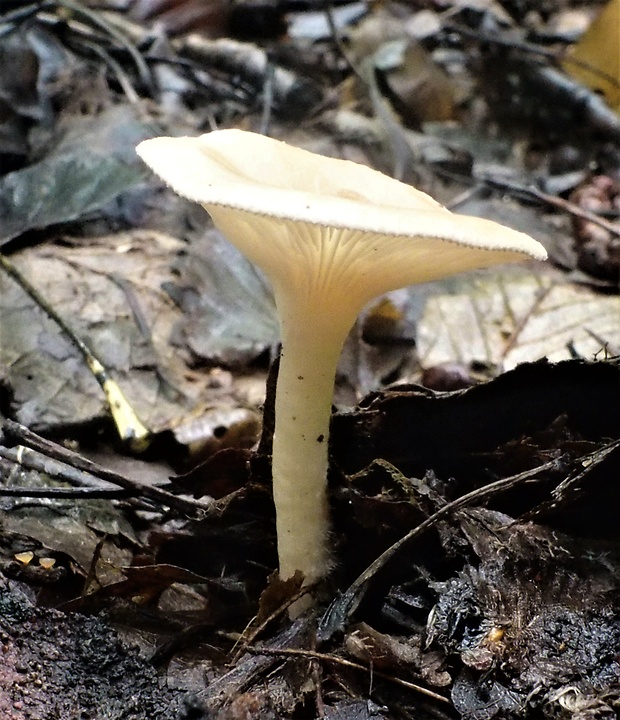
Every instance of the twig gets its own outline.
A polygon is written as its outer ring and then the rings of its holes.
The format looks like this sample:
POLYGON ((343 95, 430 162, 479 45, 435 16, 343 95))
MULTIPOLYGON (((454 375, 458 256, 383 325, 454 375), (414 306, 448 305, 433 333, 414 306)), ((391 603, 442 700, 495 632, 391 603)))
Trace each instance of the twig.
POLYGON ((572 474, 567 477, 554 488, 551 493, 551 499, 537 506, 523 516, 522 519, 528 521, 532 520, 547 512, 557 509, 561 503, 566 500, 569 492, 573 493, 572 497, 573 501, 577 493, 583 493, 584 490, 581 484, 588 473, 595 467, 606 460, 609 456, 620 448, 620 440, 615 440, 602 448, 589 454, 584 457, 580 458, 578 465, 579 470, 576 474, 572 474))
POLYGON ((265 77, 263 85, 263 106, 260 123, 260 134, 268 136, 271 123, 271 119, 274 100, 274 66, 267 55, 268 62, 265 69, 265 77))
POLYGON ((117 77, 118 82, 130 103, 136 105, 140 102, 140 98, 127 75, 120 64, 105 50, 96 43, 83 40, 83 45, 99 56, 111 69, 117 77))
POLYGON ((312 664, 311 670, 312 680, 315 692, 315 703, 317 714, 317 720, 323 720, 326 716, 324 699, 323 698, 323 684, 322 680, 321 667, 319 662, 315 660, 312 664))
POLYGON ((291 649, 262 648, 250 645, 247 649, 250 654, 261 655, 289 657, 298 657, 327 662, 362 671, 372 674, 402 686, 408 689, 448 705, 452 705, 451 701, 446 697, 424 687, 380 671, 370 667, 330 654, 309 650, 291 648, 291 649))
POLYGON ((620 85, 618 78, 590 64, 567 55, 563 57, 557 51, 548 49, 536 44, 518 40, 512 37, 504 37, 499 34, 493 35, 459 25, 448 23, 443 26, 443 30, 468 37, 486 43, 498 45, 540 56, 556 62, 564 60, 584 69, 601 78, 617 86, 620 85))
MULTIPOLYGON (((516 345, 521 334, 524 330, 533 316, 539 312, 542 304, 554 288, 554 283, 546 287, 540 287, 535 294, 533 301, 529 306, 526 312, 519 319, 513 318, 513 327, 511 333, 505 341, 501 354, 501 359, 503 362, 516 345)), ((504 299, 505 306, 510 308, 509 298, 502 283, 501 289, 504 299)))
POLYGON ((383 141, 389 148, 393 157, 393 177, 401 181, 404 176, 407 167, 414 167, 416 159, 414 151, 407 139, 402 126, 396 118, 390 102, 383 96, 377 81, 374 54, 366 58, 360 63, 357 62, 340 37, 333 14, 333 8, 331 0, 323 0, 324 10, 333 43, 362 85, 367 91, 376 116, 380 121, 385 129, 383 141))
POLYGON ((84 342, 66 322, 39 293, 5 255, 0 254, 0 265, 45 313, 49 318, 55 322, 82 356, 104 393, 111 413, 121 439, 137 452, 144 451, 151 441, 151 433, 141 422, 125 397, 117 383, 109 377, 107 370, 95 356, 84 342))
MULTIPOLYGON (((293 94, 297 93, 301 85, 305 84, 296 74, 287 69, 272 63, 265 50, 257 46, 225 38, 211 40, 197 34, 193 34, 171 41, 173 50, 188 59, 196 61, 197 65, 203 68, 208 66, 210 76, 224 73, 237 82, 237 87, 246 86, 246 96, 251 92, 256 95, 256 88, 263 88, 270 63, 272 67, 272 95, 275 106, 283 106, 292 101, 293 94)), ((226 83, 230 85, 231 79, 226 83)))
POLYGON ((313 586, 303 586, 283 603, 274 610, 245 636, 245 629, 235 646, 236 652, 231 662, 232 665, 236 664, 240 657, 272 621, 282 614, 292 605, 313 590, 313 586))
POLYGON ((0 39, 14 31, 17 24, 22 23, 44 10, 54 6, 54 2, 43 2, 40 0, 35 1, 23 7, 19 7, 14 10, 8 12, 0 15, 1 24, 0 27, 0 39))
POLYGON ((56 459, 71 465, 94 476, 130 491, 137 496, 145 497, 161 505, 166 506, 193 517, 198 516, 202 517, 214 511, 216 507, 215 503, 202 502, 180 497, 158 487, 142 484, 100 466, 74 452, 40 436, 18 423, 6 418, 1 425, 7 434, 36 449, 56 459))
POLYGON ((35 488, 24 486, 13 486, 8 488, 0 487, 0 497, 36 498, 66 500, 73 499, 82 500, 103 499, 107 500, 128 498, 131 494, 129 491, 116 489, 74 488, 62 488, 58 487, 40 488, 35 488))
POLYGON ((478 179, 491 187, 516 194, 539 200, 551 206, 573 215, 584 219, 596 224, 615 236, 620 237, 620 227, 589 211, 582 208, 574 203, 553 195, 548 194, 533 186, 525 186, 487 176, 478 177, 478 179))
POLYGON ((80 601, 84 601, 86 597, 88 590, 95 581, 102 588, 102 584, 97 580, 97 565, 101 557, 102 550, 108 536, 107 533, 101 537, 97 543, 92 556, 87 574, 85 578, 80 596, 80 601))
POLYGON ((339 52, 353 73, 366 85, 367 81, 362 70, 360 68, 340 36, 336 24, 333 12, 333 6, 331 0, 322 0, 324 10, 332 41, 339 52))
POLYGON ((120 490, 115 487, 103 487, 100 481, 92 475, 26 447, 8 448, 0 446, 0 457, 10 461, 27 469, 35 470, 55 479, 72 484, 74 488, 38 487, 0 487, 0 496, 39 497, 85 498, 104 498, 113 499, 129 497, 132 493, 127 490, 120 490))
POLYGON ((600 335, 596 332, 587 327, 584 327, 584 331, 593 339, 601 345, 605 350, 606 357, 608 356, 612 357, 616 357, 620 356, 620 345, 607 340, 600 335))
POLYGON ((63 7, 69 10, 77 16, 83 18, 92 25, 102 30, 124 48, 133 60, 140 78, 145 87, 153 94, 153 85, 151 73, 147 64, 137 48, 126 36, 113 25, 103 18, 101 14, 89 9, 81 4, 70 0, 53 0, 58 7, 63 7))

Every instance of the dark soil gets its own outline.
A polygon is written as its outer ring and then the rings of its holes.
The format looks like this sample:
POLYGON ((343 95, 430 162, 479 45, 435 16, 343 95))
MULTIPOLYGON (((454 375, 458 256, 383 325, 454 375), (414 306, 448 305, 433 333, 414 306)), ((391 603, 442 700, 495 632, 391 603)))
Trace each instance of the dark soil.
POLYGON ((186 720, 203 717, 186 694, 167 689, 163 678, 136 650, 128 647, 104 619, 35 607, 35 595, 20 583, 0 577, 0 638, 1 642, 0 683, 0 716, 5 720, 89 720, 135 720, 149 717, 153 720, 186 720))

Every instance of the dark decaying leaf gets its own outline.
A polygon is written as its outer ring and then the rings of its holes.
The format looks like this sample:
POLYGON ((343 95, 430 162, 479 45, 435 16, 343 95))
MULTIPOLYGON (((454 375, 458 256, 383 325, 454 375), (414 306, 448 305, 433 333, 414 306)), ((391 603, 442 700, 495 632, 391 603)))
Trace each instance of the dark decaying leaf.
POLYGON ((184 312, 180 330, 183 344, 187 345, 198 360, 227 365, 245 365, 278 340, 278 329, 272 292, 262 274, 238 251, 214 230, 192 245, 175 265, 180 277, 178 282, 166 285, 167 290, 184 312))
POLYGON ((290 603, 290 599, 299 592, 302 585, 303 577, 301 573, 297 572, 293 577, 283 580, 275 572, 269 579, 267 587, 261 594, 259 609, 256 620, 259 625, 280 614, 281 610, 290 603))
POLYGON ((226 448, 217 452, 206 460, 198 464, 190 471, 185 474, 172 478, 173 486, 183 492, 190 493, 197 498, 207 496, 217 499, 230 495, 241 489, 248 479, 248 465, 251 455, 251 451, 237 448, 226 448))
POLYGON ((247 598, 257 599, 266 584, 267 577, 275 567, 275 542, 273 501, 265 487, 249 484, 243 491, 221 503, 221 516, 204 521, 194 521, 178 526, 154 528, 149 538, 149 548, 157 562, 182 567, 200 576, 239 586, 247 598))
MULTIPOLYGON (((334 438, 333 451, 335 461, 347 473, 357 472, 377 458, 387 460, 408 476, 421 477, 429 467, 442 477, 466 478, 476 469, 488 478, 494 451, 509 441, 525 438, 548 427, 563 414, 568 418, 568 425, 579 438, 597 440, 617 437, 620 433, 620 409, 613 398, 617 390, 620 373, 618 366, 612 362, 590 363, 571 361, 553 364, 542 362, 522 365, 492 382, 454 393, 436 394, 419 387, 398 387, 368 396, 356 413, 337 415, 333 421, 334 438)), ((494 471, 501 477, 503 468, 495 467, 494 471)))
POLYGON ((145 180, 146 172, 135 154, 135 144, 152 134, 148 127, 137 120, 133 112, 122 106, 107 111, 93 118, 76 119, 55 149, 39 162, 24 169, 10 173, 0 180, 0 243, 4 243, 27 231, 73 221, 99 211, 124 192, 134 188, 145 180))
POLYGON ((618 688, 618 664, 614 657, 620 644, 620 619, 618 603, 618 557, 612 553, 605 558, 605 551, 594 543, 577 542, 535 525, 514 523, 508 517, 482 510, 464 512, 460 517, 461 528, 479 559, 475 565, 468 565, 457 575, 434 585, 438 599, 427 628, 426 646, 441 647, 447 656, 458 656, 462 664, 452 689, 452 699, 461 716, 470 720, 503 716, 502 712, 517 713, 527 699, 534 705, 561 705, 561 692, 573 684, 582 696, 591 700, 608 688, 618 688), (533 693, 535 688, 547 689, 536 697, 533 693))
MULTIPOLYGON (((93 77, 89 87, 84 79, 85 69, 59 40, 41 24, 27 23, 15 32, 2 32, 0 39, 0 103, 0 155, 2 172, 6 173, 16 167, 21 167, 37 143, 29 135, 31 124, 36 121, 47 131, 52 129, 61 98, 73 95, 74 97, 87 88, 92 91, 93 77)), ((4 10, 8 3, 4 2, 0 10, 4 10)), ((83 93, 80 100, 86 100, 83 93)))
MULTIPOLYGON (((617 362, 585 363, 573 361, 556 364, 540 363, 519 368, 487 384, 456 393, 435 394, 422 388, 396 388, 369 396, 355 413, 334 416, 333 455, 335 462, 350 475, 350 486, 336 491, 334 497, 337 522, 342 531, 340 551, 342 578, 359 576, 342 597, 333 603, 323 618, 319 635, 323 639, 342 629, 342 619, 362 600, 369 581, 376 577, 379 586, 395 575, 418 583, 418 563, 435 565, 436 559, 463 553, 463 545, 449 523, 442 523, 438 535, 428 532, 454 503, 489 503, 514 515, 536 512, 556 528, 595 538, 617 539, 616 505, 620 500, 616 478, 620 470, 620 455, 615 438, 620 437, 620 409, 615 401, 620 376, 617 362), (409 485, 413 501, 431 517, 408 531, 392 507, 395 491, 402 492, 403 477, 409 485), (389 555, 363 570, 364 557, 376 559, 386 548, 383 519, 396 520, 394 531, 400 538, 411 536, 407 542, 391 540, 389 555), (374 502, 373 522, 369 524, 364 509, 374 502), (375 494, 372 498, 356 497, 358 487, 375 494), (502 493, 491 489, 494 480, 502 493), (389 463, 398 471, 386 472, 389 463), (366 469, 357 466, 369 459, 366 469)), ((427 601, 413 598, 411 606, 417 609, 410 628, 422 627, 430 609, 427 601)))

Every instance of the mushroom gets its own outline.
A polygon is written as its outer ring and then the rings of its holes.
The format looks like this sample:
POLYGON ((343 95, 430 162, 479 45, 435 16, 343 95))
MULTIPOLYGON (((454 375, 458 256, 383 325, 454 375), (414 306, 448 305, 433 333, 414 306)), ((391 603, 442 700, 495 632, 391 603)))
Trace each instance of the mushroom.
POLYGON ((286 580, 300 570, 307 585, 324 576, 330 569, 327 481, 329 428, 336 367, 343 344, 362 307, 374 298, 398 287, 431 281, 463 271, 531 258, 546 259, 544 247, 528 236, 488 220, 451 213, 426 194, 363 165, 319 155, 255 133, 233 129, 216 131, 197 137, 161 137, 141 142, 136 152, 176 193, 204 205, 216 226, 235 246, 264 271, 272 283, 280 325, 282 350, 276 389, 272 468, 280 576, 286 580))

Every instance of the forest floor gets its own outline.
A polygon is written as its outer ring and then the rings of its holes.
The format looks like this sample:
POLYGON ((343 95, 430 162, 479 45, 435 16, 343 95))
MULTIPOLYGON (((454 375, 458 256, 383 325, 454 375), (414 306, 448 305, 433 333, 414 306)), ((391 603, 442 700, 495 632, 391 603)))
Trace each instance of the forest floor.
POLYGON ((0 10, 0 715, 5 720, 375 719, 456 720, 610 720, 620 715, 620 294, 620 3, 475 1, 383 2, 135 0, 96 2, 7 0, 0 10), (314 606, 291 620, 288 608, 305 590, 278 579, 269 449, 273 430, 273 368, 279 333, 271 289, 261 274, 216 230, 202 208, 172 193, 148 171, 134 151, 139 141, 159 135, 195 135, 230 126, 260 133, 321 154, 363 163, 429 194, 455 213, 487 218, 529 234, 544 246, 550 259, 472 272, 387 294, 366 307, 345 343, 337 374, 330 442, 331 574, 315 592, 314 606))

